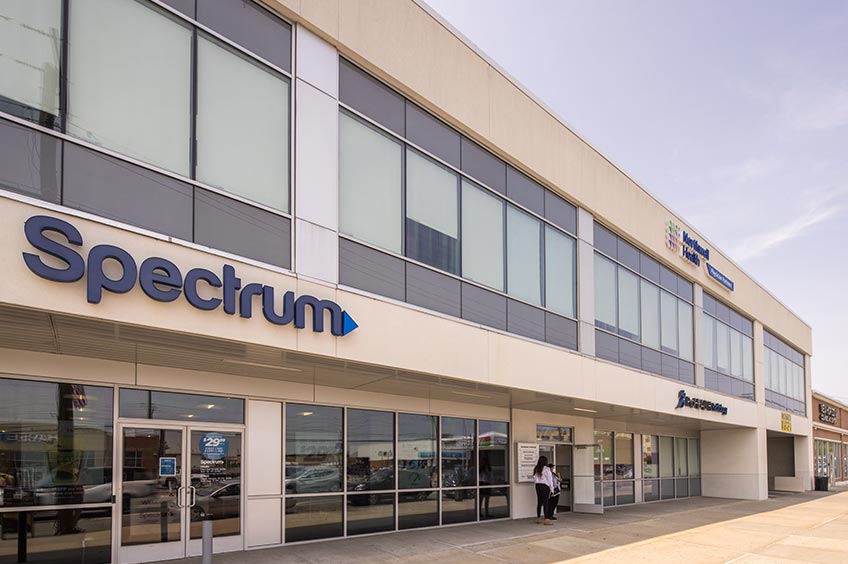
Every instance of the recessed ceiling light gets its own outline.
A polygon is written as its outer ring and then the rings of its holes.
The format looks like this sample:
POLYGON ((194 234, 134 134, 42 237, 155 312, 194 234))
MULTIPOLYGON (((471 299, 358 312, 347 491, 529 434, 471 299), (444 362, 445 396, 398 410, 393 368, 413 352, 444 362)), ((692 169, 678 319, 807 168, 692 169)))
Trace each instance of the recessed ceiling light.
POLYGON ((309 416, 313 414, 313 412, 309 411, 304 411, 303 413, 302 411, 300 415, 305 416, 309 416))
POLYGON ((586 408, 574 407, 573 409, 576 411, 591 413, 598 413, 598 411, 596 410, 586 408))
POLYGON ((215 404, 209 404, 206 407, 207 409, 211 409, 215 407, 215 404))

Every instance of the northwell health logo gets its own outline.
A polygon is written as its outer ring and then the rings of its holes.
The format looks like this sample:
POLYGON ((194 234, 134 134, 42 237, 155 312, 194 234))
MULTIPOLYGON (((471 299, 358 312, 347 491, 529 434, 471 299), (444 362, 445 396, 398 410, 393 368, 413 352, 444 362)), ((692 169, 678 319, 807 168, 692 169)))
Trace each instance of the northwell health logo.
POLYGON ((718 282, 730 291, 734 290, 734 282, 709 263, 710 257, 710 249, 703 246, 687 232, 681 229, 679 225, 670 219, 667 224, 665 236, 667 247, 695 267, 700 267, 703 262, 706 266, 708 274, 718 282))
POLYGON ((333 301, 320 299, 309 295, 295 296, 291 290, 282 295, 282 311, 277 314, 278 304, 275 287, 256 283, 243 284, 232 265, 223 264, 221 276, 207 269, 195 268, 183 274, 173 262, 161 257, 148 257, 137 266, 136 260, 125 250, 114 245, 102 244, 91 247, 86 260, 68 245, 80 246, 84 243, 81 233, 71 224, 58 218, 40 215, 31 217, 25 222, 24 229, 27 240, 34 247, 64 264, 64 269, 47 265, 38 254, 22 252, 24 262, 33 273, 47 280, 70 283, 86 277, 87 302, 96 304, 101 301, 104 291, 117 294, 127 293, 134 288, 137 281, 147 297, 160 302, 173 302, 182 295, 191 306, 208 312, 222 306, 225 313, 233 316, 237 310, 241 318, 252 318, 254 297, 260 298, 262 312, 267 321, 276 325, 286 325, 293 322, 296 328, 305 329, 307 305, 312 309, 312 326, 314 332, 324 332, 325 311, 330 313, 330 330, 333 336, 344 336, 355 330, 358 325, 349 314, 333 301), (104 269, 104 262, 112 260, 120 266, 120 276, 108 277, 104 269), (202 297, 198 289, 202 282, 203 286, 220 290, 220 297, 202 297), (67 245, 48 237, 47 233, 58 234, 67 241, 67 245))

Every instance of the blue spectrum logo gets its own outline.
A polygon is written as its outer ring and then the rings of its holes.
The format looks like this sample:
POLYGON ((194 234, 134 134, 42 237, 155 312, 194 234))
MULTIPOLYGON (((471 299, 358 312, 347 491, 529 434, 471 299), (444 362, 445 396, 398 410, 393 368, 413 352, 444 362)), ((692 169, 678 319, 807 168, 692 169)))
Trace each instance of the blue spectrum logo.
POLYGON ((728 408, 720 404, 701 399, 693 398, 687 396, 685 390, 680 390, 678 396, 678 402, 675 409, 686 407, 717 412, 723 415, 727 415, 728 408))
POLYGON ((235 315, 237 308, 240 317, 252 318, 253 297, 261 297, 262 313, 267 320, 276 325, 285 325, 293 321, 295 328, 305 328, 306 306, 312 307, 313 332, 324 332, 324 311, 330 312, 332 336, 344 336, 359 327, 351 316, 334 302, 306 295, 295 298, 293 291, 284 292, 282 299, 282 313, 276 313, 275 287, 254 283, 243 285, 231 265, 224 264, 221 277, 204 268, 192 268, 184 276, 173 262, 161 257, 148 257, 139 266, 128 252, 116 246, 103 244, 92 247, 88 254, 87 264, 81 255, 69 247, 46 237, 45 232, 51 232, 63 236, 69 244, 79 246, 83 244, 82 234, 72 225, 61 219, 45 216, 32 216, 25 223, 24 229, 27 240, 32 246, 65 264, 66 268, 54 268, 44 263, 38 254, 22 252, 23 260, 32 272, 47 280, 71 283, 86 277, 87 301, 95 304, 101 301, 104 290, 117 294, 130 292, 138 281, 143 292, 154 301, 173 302, 182 294, 193 307, 208 311, 214 310, 222 305, 225 313, 235 315), (212 288, 222 288, 221 297, 202 298, 197 290, 200 280, 212 288), (116 279, 109 278, 104 271, 104 262, 110 259, 121 265, 121 276, 116 279))

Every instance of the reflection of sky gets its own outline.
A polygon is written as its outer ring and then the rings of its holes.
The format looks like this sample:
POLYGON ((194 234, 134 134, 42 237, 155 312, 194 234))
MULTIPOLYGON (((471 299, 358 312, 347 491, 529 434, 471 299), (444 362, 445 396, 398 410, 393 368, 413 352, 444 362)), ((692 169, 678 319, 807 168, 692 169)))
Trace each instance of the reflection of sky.
MULTIPOLYGON (((56 427, 58 416, 58 385, 54 383, 0 379, 3 393, 0 397, 0 431, 5 430, 9 431, 29 427, 56 427)), ((85 407, 73 406, 74 427, 98 429, 112 426, 112 406, 113 392, 111 388, 95 386, 81 386, 78 388, 85 391, 85 407)))

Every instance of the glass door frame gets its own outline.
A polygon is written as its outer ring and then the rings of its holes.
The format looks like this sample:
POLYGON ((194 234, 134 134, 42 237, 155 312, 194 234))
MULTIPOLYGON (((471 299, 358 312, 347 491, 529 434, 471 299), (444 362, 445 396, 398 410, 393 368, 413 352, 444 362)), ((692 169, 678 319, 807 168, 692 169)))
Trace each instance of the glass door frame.
POLYGON ((241 460, 240 477, 241 487, 239 519, 239 534, 235 535, 215 538, 213 543, 214 553, 218 553, 244 550, 246 496, 244 464, 245 456, 245 425, 148 419, 136 419, 120 418, 116 427, 116 454, 114 461, 116 475, 114 514, 115 530, 113 539, 118 562, 143 562, 186 558, 200 555, 202 550, 202 539, 191 539, 191 509, 196 499, 196 491, 191 484, 192 445, 191 441, 192 431, 217 432, 236 432, 240 434, 240 446, 241 460), (123 522, 123 505, 124 429, 148 429, 180 431, 182 435, 181 452, 182 471, 180 479, 180 490, 178 504, 180 511, 180 540, 165 543, 143 544, 127 546, 122 546, 123 522))

